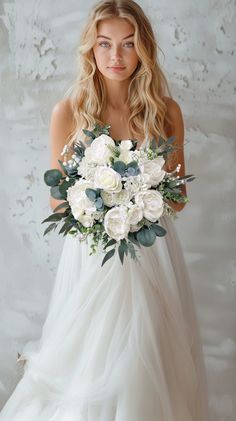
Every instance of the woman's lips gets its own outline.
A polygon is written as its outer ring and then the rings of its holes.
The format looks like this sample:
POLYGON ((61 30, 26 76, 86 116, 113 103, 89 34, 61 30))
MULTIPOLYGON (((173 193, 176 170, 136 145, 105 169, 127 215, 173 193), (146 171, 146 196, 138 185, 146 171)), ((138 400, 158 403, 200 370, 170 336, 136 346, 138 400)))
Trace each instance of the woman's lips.
POLYGON ((125 69, 125 67, 121 66, 117 67, 119 66, 113 66, 115 67, 110 67, 108 68, 114 71, 120 71, 125 69))

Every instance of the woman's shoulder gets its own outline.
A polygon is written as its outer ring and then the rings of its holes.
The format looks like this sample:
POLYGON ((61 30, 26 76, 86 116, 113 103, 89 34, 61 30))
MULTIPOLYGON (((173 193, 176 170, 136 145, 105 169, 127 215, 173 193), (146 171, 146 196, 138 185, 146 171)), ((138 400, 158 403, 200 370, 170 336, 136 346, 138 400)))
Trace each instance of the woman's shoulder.
POLYGON ((56 117, 57 118, 61 119, 64 121, 69 121, 73 120, 73 112, 71 104, 70 98, 65 98, 55 103, 52 109, 52 115, 56 117))
POLYGON ((71 132, 72 133, 75 127, 75 121, 73 116, 73 112, 70 100, 71 99, 67 98, 59 101, 53 106, 51 114, 50 128, 52 133, 56 135, 52 137, 58 138, 58 136, 62 137, 68 136, 71 132), (60 135, 61 132, 61 136, 60 135))
POLYGON ((170 97, 165 96, 164 98, 163 96, 163 101, 165 102, 166 108, 166 114, 165 118, 166 122, 166 129, 168 132, 174 130, 183 131, 184 122, 183 121, 183 117, 182 113, 181 108, 177 101, 170 97))
POLYGON ((166 112, 169 116, 173 115, 171 116, 177 115, 181 113, 181 109, 180 106, 177 101, 170 97, 165 96, 162 98, 167 108, 166 107, 166 112))

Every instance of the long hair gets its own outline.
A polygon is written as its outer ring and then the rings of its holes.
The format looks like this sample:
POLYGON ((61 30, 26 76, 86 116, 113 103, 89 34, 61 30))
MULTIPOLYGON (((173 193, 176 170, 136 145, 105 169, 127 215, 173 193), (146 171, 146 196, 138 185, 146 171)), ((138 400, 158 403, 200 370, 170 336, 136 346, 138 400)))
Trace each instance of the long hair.
POLYGON ((96 122, 104 126, 107 122, 100 120, 107 105, 106 89, 103 78, 96 65, 93 53, 93 47, 96 42, 98 21, 115 17, 126 19, 134 28, 134 44, 139 60, 138 64, 130 79, 127 102, 130 112, 128 123, 129 133, 129 139, 135 139, 140 138, 144 139, 158 138, 160 134, 166 140, 165 126, 166 120, 166 105, 163 99, 164 95, 171 95, 167 80, 159 64, 158 53, 159 48, 150 22, 140 6, 134 0, 102 0, 95 4, 90 13, 88 21, 82 31, 77 51, 78 74, 72 86, 65 95, 69 98, 75 121, 75 128, 71 135, 69 145, 79 139, 83 141, 85 137, 81 129, 91 130, 96 122))

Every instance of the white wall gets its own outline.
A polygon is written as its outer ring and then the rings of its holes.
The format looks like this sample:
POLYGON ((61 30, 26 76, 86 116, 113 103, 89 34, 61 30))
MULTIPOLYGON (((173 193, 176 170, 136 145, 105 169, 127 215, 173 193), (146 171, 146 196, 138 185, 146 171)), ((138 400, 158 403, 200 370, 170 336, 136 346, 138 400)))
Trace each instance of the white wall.
MULTIPOLYGON (((234 0, 202 0, 196 1, 176 0, 152 0, 139 3, 151 18, 160 45, 165 55, 165 60, 161 59, 172 87, 173 95, 182 108, 185 122, 187 143, 185 147, 186 171, 196 175, 196 180, 187 186, 190 202, 181 213, 176 223, 184 250, 191 277, 202 336, 210 390, 210 405, 214 421, 231 421, 235 420, 236 384, 236 370, 235 303, 236 299, 235 218, 235 110, 236 85, 233 76, 236 66, 235 28, 236 8, 234 0)), ((46 225, 40 222, 50 214, 48 192, 43 180, 43 172, 49 168, 49 145, 48 126, 52 107, 62 96, 71 83, 75 74, 75 50, 81 26, 93 1, 68 0, 64 2, 40 0, 0 0, 0 40, 1 58, 0 62, 1 174, 1 283, 0 287, 1 307, 0 358, 0 396, 3 405, 22 374, 16 364, 16 356, 25 342, 39 337, 44 319, 64 238, 53 233, 48 237, 42 237, 46 225)))

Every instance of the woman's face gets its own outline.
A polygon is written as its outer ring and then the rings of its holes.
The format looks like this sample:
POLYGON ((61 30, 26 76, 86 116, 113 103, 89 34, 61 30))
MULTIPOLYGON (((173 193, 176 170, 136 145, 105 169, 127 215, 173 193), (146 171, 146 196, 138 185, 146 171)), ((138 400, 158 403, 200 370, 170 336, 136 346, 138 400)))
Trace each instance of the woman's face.
POLYGON ((97 67, 104 77, 109 79, 122 81, 130 77, 135 70, 137 66, 139 59, 134 46, 134 28, 129 22, 122 18, 112 18, 110 19, 106 19, 98 23, 97 32, 97 40, 93 48, 93 51, 97 67), (114 69, 113 66, 122 66, 122 69, 114 69))

